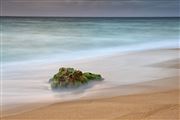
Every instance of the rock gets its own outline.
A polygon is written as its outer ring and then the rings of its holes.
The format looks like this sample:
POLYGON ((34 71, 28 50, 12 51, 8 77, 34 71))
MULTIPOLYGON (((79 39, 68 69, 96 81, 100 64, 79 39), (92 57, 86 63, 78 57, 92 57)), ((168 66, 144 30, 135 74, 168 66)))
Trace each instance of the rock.
POLYGON ((83 72, 79 70, 75 70, 74 68, 65 68, 63 67, 59 69, 59 72, 54 75, 53 78, 51 78, 49 82, 51 83, 51 87, 53 88, 57 88, 72 87, 77 87, 83 84, 85 84, 89 82, 89 81, 96 80, 102 80, 102 78, 100 74, 95 74, 88 72, 83 73, 83 72))

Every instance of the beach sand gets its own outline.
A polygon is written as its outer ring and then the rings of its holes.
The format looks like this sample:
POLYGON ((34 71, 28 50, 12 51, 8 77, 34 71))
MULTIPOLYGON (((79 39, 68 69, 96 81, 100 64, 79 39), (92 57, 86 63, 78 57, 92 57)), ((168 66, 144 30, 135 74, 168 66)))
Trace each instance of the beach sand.
MULTIPOLYGON (((161 49, 159 50, 155 50, 145 51, 134 53, 129 54, 125 56, 113 55, 115 56, 101 58, 101 60, 88 60, 81 62, 66 64, 62 65, 67 66, 77 67, 84 70, 88 69, 97 71, 101 71, 102 75, 113 83, 118 78, 127 79, 127 83, 125 84, 115 86, 98 90, 94 89, 87 95, 78 100, 54 103, 42 106, 38 108, 27 111, 21 112, 11 115, 10 114, 0 119, 3 120, 66 120, 180 120, 180 107, 179 92, 180 94, 179 85, 179 62, 178 55, 179 49, 161 49), (137 82, 132 83, 132 77, 137 82), (122 73, 118 70, 125 70, 122 73), (103 58, 105 60, 102 62, 103 58), (138 83, 138 78, 140 80, 138 83)), ((17 107, 14 111, 20 111, 20 108, 17 107)), ((54 65, 50 65, 51 67, 53 68, 54 65)), ((8 114, 9 110, 5 112, 8 114)), ((24 110, 25 108, 28 106, 24 106, 24 110)))
POLYGON ((178 98, 179 90, 169 90, 171 91, 162 92, 158 92, 146 94, 131 95, 109 98, 93 100, 83 100, 70 102, 66 102, 54 104, 34 110, 20 114, 4 118, 4 120, 16 119, 17 120, 57 120, 61 119, 64 120, 179 120, 179 116, 180 112, 179 113, 180 106, 178 103, 179 99, 178 98))

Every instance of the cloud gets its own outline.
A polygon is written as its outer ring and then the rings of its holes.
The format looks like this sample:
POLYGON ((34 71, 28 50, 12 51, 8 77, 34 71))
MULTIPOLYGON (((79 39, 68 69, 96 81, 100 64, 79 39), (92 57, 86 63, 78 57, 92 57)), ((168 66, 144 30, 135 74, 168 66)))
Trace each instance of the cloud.
POLYGON ((13 4, 20 4, 24 3, 29 4, 35 4, 39 3, 43 5, 44 4, 56 4, 58 3, 63 4, 67 5, 65 4, 78 5, 76 4, 85 5, 89 5, 87 4, 94 5, 110 5, 114 4, 119 5, 140 5, 138 6, 145 5, 155 5, 160 4, 161 6, 165 6, 173 4, 178 4, 179 2, 179 0, 2 0, 2 2, 11 4, 15 3, 13 4))
POLYGON ((65 16, 135 16, 133 15, 140 16, 153 16, 151 15, 158 16, 162 16, 160 15, 167 16, 179 16, 179 5, 178 7, 179 0, 2 0, 2 5, 3 15, 28 15, 32 16, 44 15, 65 16))

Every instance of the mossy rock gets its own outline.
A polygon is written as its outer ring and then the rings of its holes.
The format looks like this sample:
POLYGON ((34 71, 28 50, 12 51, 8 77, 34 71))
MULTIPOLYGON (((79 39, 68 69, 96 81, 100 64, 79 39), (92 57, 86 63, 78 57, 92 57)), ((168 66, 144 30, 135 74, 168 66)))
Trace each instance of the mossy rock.
POLYGON ((54 88, 60 88, 73 87, 77 87, 83 84, 85 84, 89 82, 89 81, 96 80, 102 80, 102 78, 100 74, 96 74, 88 72, 83 73, 83 72, 79 70, 75 70, 74 68, 65 68, 63 67, 59 69, 59 72, 54 75, 53 78, 50 79, 51 87, 54 88))

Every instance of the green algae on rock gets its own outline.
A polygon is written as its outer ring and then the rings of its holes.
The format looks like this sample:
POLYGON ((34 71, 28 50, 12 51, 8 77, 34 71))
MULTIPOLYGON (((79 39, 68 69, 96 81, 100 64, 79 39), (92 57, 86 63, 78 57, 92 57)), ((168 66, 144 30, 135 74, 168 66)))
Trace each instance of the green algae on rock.
POLYGON ((65 68, 63 67, 59 69, 59 72, 54 75, 53 78, 50 79, 51 87, 53 88, 57 88, 72 87, 77 87, 83 84, 85 84, 89 82, 89 81, 96 80, 102 80, 102 78, 100 74, 96 74, 88 72, 83 73, 83 72, 79 70, 75 70, 74 68, 65 68))

